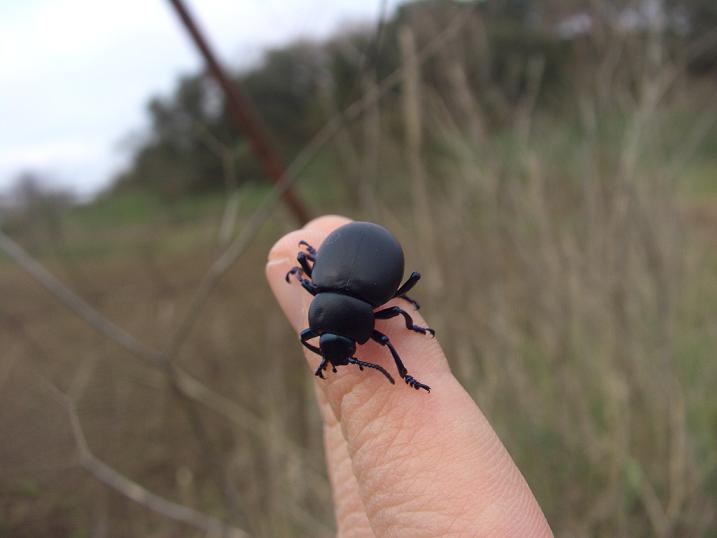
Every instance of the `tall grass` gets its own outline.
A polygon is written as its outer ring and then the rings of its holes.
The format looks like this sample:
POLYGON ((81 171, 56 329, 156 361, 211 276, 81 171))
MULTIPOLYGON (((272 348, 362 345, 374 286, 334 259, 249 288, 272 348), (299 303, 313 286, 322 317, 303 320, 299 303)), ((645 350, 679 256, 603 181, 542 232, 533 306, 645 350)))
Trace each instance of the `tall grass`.
POLYGON ((457 137, 450 147, 457 153, 444 167, 450 182, 431 194, 431 208, 421 216, 435 225, 433 245, 416 245, 408 251, 419 252, 433 274, 431 310, 442 312, 436 323, 459 376, 498 427, 560 535, 659 536, 704 535, 713 521, 707 488, 714 471, 713 444, 690 428, 691 421, 704 419, 705 403, 711 399, 708 381, 717 373, 708 339, 697 335, 701 356, 685 356, 696 343, 689 340, 709 327, 698 328, 696 287, 709 286, 704 292, 714 294, 713 283, 699 280, 694 264, 700 250, 685 220, 664 155, 652 153, 650 139, 631 146, 629 136, 649 137, 650 123, 637 135, 631 117, 622 133, 625 138, 622 149, 588 131, 566 145, 563 132, 535 124, 535 131, 504 157, 483 159, 457 137), (640 162, 629 170, 633 158, 640 162))

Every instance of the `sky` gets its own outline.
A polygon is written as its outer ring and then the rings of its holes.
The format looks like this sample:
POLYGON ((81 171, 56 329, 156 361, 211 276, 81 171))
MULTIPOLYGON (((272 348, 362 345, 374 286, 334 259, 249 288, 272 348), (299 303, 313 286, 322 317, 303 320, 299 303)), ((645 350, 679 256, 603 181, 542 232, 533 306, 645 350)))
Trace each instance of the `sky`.
MULTIPOLYGON (((202 63, 167 0, 1 0, 0 5, 0 193, 7 190, 20 172, 36 171, 54 186, 69 187, 79 195, 88 196, 105 186, 112 175, 127 162, 129 142, 146 128, 145 105, 150 96, 170 94, 178 75, 198 70, 202 63)), ((381 1, 371 0, 185 0, 224 63, 233 66, 247 66, 261 58, 261 50, 289 42, 299 37, 325 38, 343 25, 372 20, 377 17, 381 1)))

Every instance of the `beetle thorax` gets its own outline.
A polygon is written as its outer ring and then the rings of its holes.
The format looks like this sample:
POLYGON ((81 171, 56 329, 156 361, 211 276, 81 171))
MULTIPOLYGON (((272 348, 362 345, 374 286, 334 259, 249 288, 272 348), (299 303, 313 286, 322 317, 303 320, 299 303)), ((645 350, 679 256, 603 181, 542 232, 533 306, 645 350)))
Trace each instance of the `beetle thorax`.
POLYGON ((310 306, 308 315, 310 327, 319 334, 329 333, 348 338, 360 344, 366 342, 372 334, 374 327, 374 320, 373 309, 371 305, 359 299, 339 293, 329 292, 323 292, 316 295, 310 306))

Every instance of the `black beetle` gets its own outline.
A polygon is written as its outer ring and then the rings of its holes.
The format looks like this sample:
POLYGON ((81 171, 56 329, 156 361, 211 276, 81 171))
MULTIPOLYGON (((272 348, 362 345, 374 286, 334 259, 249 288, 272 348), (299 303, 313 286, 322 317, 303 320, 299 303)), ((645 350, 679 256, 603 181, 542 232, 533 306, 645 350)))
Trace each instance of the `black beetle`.
POLYGON ((330 362, 334 373, 339 365, 357 364, 362 371, 365 366, 380 371, 394 384, 392 376, 379 365, 359 360, 354 355, 357 345, 372 339, 389 349, 401 377, 410 386, 430 391, 430 387, 409 376, 396 350, 387 336, 374 328, 375 321, 402 315, 407 329, 423 334, 436 335, 433 329, 415 325, 410 315, 398 306, 375 310, 395 296, 411 303, 418 309, 419 304, 405 294, 421 279, 419 272, 413 272, 403 285, 404 257, 401 245, 389 231, 379 225, 367 222, 352 222, 339 227, 327 236, 318 251, 302 239, 298 245, 306 247, 306 252, 300 251, 297 256, 298 266, 292 268, 286 275, 286 281, 290 283, 290 276, 295 275, 303 287, 315 297, 311 303, 308 315, 310 327, 300 333, 301 343, 313 352, 322 356, 322 361, 314 374, 324 379, 323 372, 330 362), (318 347, 307 342, 316 337, 320 338, 318 347))

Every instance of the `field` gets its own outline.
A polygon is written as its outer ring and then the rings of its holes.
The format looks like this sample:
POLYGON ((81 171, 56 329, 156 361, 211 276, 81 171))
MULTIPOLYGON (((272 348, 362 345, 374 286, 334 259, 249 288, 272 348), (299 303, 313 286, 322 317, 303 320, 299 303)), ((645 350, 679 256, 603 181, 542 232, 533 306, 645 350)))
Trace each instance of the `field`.
MULTIPOLYGON (((482 408, 521 468, 558 536, 714 536, 717 532, 717 254, 717 136, 713 87, 696 85, 656 97, 648 93, 619 110, 588 109, 579 120, 517 108, 514 122, 499 132, 470 137, 435 105, 420 118, 433 134, 431 140, 397 139, 384 131, 356 149, 366 184, 356 191, 337 139, 298 180, 299 189, 317 213, 339 213, 383 223, 402 240, 409 265, 425 274, 417 295, 460 380, 482 408), (419 144, 433 144, 429 158, 419 144)), ((295 337, 271 296, 262 271, 269 247, 294 225, 282 208, 274 209, 198 310, 194 295, 208 269, 247 224, 269 188, 249 184, 232 193, 167 202, 144 193, 116 195, 10 231, 15 240, 101 315, 142 344, 132 352, 73 313, 6 257, 0 259, 0 407, 0 537, 203 536, 202 512, 246 530, 253 536, 332 536, 334 523, 313 386, 295 337), (157 514, 147 491, 195 509, 184 522, 157 514)), ((405 114, 419 114, 408 102, 405 114)))

